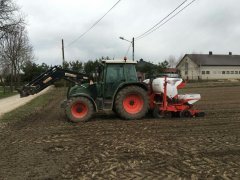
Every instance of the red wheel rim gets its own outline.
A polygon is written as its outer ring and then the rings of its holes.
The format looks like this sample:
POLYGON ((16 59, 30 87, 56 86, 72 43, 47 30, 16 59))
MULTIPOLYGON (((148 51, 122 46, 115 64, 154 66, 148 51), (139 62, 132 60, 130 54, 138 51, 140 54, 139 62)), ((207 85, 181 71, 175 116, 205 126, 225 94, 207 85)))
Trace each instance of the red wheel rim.
POLYGON ((130 94, 132 95, 127 95, 123 101, 123 106, 126 112, 130 113, 131 114, 135 114, 139 113, 142 109, 144 104, 143 100, 141 96, 134 94, 130 94))
POLYGON ((86 116, 88 112, 88 108, 85 104, 81 102, 76 102, 78 103, 73 104, 71 108, 71 112, 74 117, 77 118, 82 118, 86 116))

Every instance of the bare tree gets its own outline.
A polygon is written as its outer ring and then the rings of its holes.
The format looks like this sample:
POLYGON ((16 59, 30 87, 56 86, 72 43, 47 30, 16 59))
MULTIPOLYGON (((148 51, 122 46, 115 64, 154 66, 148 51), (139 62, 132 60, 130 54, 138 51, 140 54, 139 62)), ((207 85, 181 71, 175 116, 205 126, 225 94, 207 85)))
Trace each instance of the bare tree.
POLYGON ((6 85, 6 80, 10 75, 10 83, 11 91, 13 91, 13 85, 17 86, 20 82, 20 75, 21 67, 25 62, 33 59, 32 48, 29 44, 23 16, 19 13, 21 13, 19 9, 13 0, 0 0, 0 80, 1 84, 6 85))
POLYGON ((19 13, 19 10, 15 3, 11 0, 0 0, 0 40, 4 37, 6 33, 10 33, 14 31, 15 26, 18 25, 22 24, 24 22, 23 19, 19 13))
POLYGON ((177 67, 176 66, 176 62, 177 64, 175 56, 171 55, 168 57, 168 62, 170 67, 173 68, 177 67))
POLYGON ((14 30, 10 33, 6 33, 4 38, 2 39, 1 46, 1 56, 0 58, 3 63, 6 66, 10 67, 10 88, 12 92, 13 90, 13 86, 15 83, 15 89, 20 83, 20 76, 21 66, 27 61, 31 60, 33 57, 32 52, 32 48, 29 44, 27 33, 24 27, 22 26, 15 26, 14 30))

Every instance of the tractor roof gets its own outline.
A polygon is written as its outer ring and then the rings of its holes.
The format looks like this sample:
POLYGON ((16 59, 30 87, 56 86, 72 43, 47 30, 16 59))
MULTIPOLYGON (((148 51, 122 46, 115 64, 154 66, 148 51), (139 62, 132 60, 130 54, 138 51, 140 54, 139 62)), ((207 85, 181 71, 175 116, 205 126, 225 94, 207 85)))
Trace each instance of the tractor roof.
POLYGON ((102 60, 102 63, 111 64, 126 64, 124 63, 131 64, 135 64, 137 63, 131 60, 125 60, 127 61, 123 60, 102 60))

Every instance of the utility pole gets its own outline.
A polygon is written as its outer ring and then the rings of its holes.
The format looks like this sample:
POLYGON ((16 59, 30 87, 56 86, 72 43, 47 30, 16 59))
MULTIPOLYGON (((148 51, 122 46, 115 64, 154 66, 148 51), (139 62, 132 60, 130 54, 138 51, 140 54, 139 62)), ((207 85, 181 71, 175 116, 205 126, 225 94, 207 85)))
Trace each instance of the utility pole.
POLYGON ((134 50, 135 46, 134 42, 135 44, 134 38, 133 36, 132 41, 132 48, 133 52, 132 53, 132 58, 134 62, 134 50))
MULTIPOLYGON (((64 40, 62 38, 62 61, 63 59, 62 64, 62 68, 64 68, 65 57, 64 46, 64 40)), ((64 81, 64 87, 66 87, 66 81, 64 81)))
POLYGON ((135 48, 134 50, 135 46, 135 40, 133 36, 132 41, 128 40, 123 37, 118 37, 122 40, 124 40, 131 43, 132 45, 132 59, 134 62, 134 54, 135 48))
POLYGON ((65 60, 64 47, 64 40, 62 38, 62 61, 63 59, 62 64, 63 69, 64 67, 63 68, 65 60))

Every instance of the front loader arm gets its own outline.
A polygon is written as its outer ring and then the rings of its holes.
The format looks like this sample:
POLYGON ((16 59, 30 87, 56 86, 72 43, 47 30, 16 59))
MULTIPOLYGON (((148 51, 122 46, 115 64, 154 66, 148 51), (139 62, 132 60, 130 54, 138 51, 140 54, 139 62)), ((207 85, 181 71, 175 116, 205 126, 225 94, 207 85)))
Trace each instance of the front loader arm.
POLYGON ((64 79, 68 81, 72 82, 76 84, 81 84, 84 80, 88 80, 89 78, 89 76, 85 75, 85 74, 63 69, 57 66, 55 66, 40 75, 27 84, 22 87, 21 89, 17 89, 20 95, 20 97, 24 97, 35 94, 41 91, 47 87, 51 85, 55 82, 61 79, 64 79))

